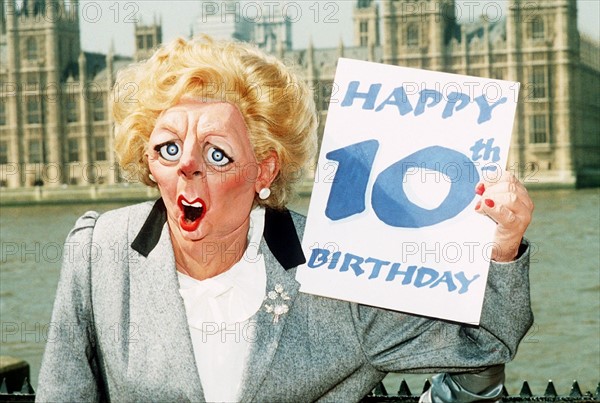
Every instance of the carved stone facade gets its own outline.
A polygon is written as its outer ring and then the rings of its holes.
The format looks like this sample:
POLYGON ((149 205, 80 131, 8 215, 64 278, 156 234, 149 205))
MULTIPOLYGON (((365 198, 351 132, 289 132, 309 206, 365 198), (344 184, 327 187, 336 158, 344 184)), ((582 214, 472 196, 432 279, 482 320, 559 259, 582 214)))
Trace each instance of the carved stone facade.
POLYGON ((59 186, 66 184, 113 183, 117 180, 112 144, 110 113, 107 98, 114 81, 114 72, 124 63, 129 63, 133 60, 119 60, 110 53, 106 55, 81 52, 78 1, 65 3, 57 1, 24 1, 18 9, 15 0, 0 3, 3 8, 0 41, 0 80, 2 87, 0 94, 0 185, 13 188, 38 185, 59 186))
MULTIPOLYGON (((341 41, 335 49, 316 49, 311 42, 306 49, 292 50, 282 37, 273 52, 303 75, 313 89, 323 126, 329 102, 339 102, 340 93, 333 85, 337 58, 344 57, 521 82, 521 90, 511 149, 509 168, 529 184, 541 183, 574 186, 600 183, 600 54, 598 43, 581 36, 577 29, 576 0, 556 0, 544 2, 510 1, 506 17, 460 25, 456 18, 454 0, 382 0, 380 4, 370 0, 358 0, 354 12, 355 46, 345 47, 341 41)), ((124 180, 116 167, 113 152, 108 94, 114 83, 115 72, 123 66, 146 56, 162 39, 160 23, 136 26, 136 56, 130 58, 82 52, 80 45, 78 1, 46 0, 25 0, 18 8, 15 0, 1 1, 0 53, 0 186, 15 188, 35 186, 83 185, 93 183, 116 183, 124 180)), ((126 100, 136 89, 118 84, 119 99, 126 100)))

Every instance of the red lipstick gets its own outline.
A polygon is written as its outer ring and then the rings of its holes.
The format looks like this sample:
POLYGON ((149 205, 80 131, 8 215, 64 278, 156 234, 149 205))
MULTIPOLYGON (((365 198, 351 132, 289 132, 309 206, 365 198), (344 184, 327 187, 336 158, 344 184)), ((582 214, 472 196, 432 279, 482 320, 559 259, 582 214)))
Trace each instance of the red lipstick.
POLYGON ((179 222, 180 226, 184 231, 191 232, 195 231, 198 227, 206 211, 205 204, 201 198, 197 198, 192 201, 187 200, 182 194, 177 198, 177 203, 181 211, 179 222))

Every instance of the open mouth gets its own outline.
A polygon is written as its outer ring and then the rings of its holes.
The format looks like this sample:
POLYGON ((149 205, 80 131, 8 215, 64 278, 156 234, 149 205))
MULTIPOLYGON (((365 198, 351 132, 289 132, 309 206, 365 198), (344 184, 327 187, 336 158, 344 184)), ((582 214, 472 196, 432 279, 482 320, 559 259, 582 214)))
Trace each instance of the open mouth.
POLYGON ((188 201, 183 195, 180 195, 178 199, 178 204, 182 213, 180 220, 180 225, 184 230, 189 231, 193 231, 197 229, 205 211, 205 207, 203 202, 199 197, 192 201, 188 201))

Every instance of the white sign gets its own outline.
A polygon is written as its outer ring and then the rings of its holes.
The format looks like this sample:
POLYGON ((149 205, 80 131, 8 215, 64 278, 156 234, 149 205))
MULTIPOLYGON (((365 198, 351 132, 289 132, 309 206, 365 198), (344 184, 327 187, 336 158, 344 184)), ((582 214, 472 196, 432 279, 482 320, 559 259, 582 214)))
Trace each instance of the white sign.
POLYGON ((339 59, 303 241, 303 249, 308 262, 297 270, 297 279, 301 284, 301 291, 411 313, 478 325, 485 290, 495 222, 473 210, 479 198, 475 193, 475 185, 483 179, 493 181, 500 177, 506 165, 519 87, 518 83, 407 68, 346 59, 339 59))

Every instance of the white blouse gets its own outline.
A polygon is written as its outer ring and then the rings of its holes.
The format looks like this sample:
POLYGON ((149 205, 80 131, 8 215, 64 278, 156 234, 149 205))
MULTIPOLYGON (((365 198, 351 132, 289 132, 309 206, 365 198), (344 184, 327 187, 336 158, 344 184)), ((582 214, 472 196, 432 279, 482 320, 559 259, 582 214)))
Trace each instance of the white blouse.
POLYGON ((180 287, 179 291, 184 301, 194 352, 197 368, 206 400, 213 402, 229 402, 238 400, 243 373, 254 334, 255 328, 249 320, 260 308, 264 300, 266 285, 266 274, 264 260, 258 249, 263 235, 265 212, 264 208, 257 207, 251 211, 248 238, 248 246, 241 260, 225 272, 217 276, 200 281, 178 272, 179 283, 180 287))

